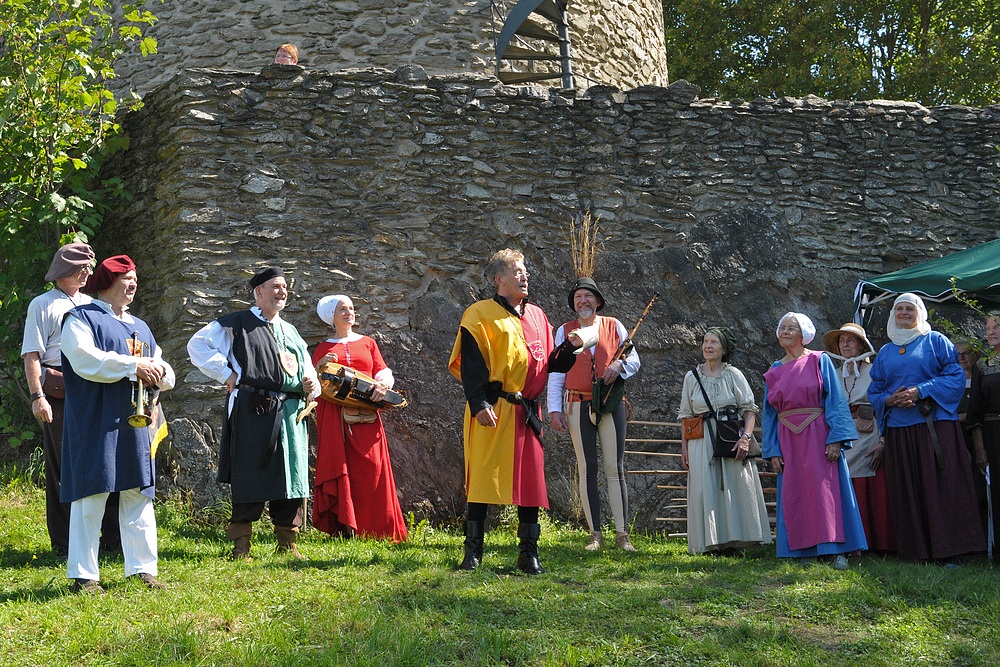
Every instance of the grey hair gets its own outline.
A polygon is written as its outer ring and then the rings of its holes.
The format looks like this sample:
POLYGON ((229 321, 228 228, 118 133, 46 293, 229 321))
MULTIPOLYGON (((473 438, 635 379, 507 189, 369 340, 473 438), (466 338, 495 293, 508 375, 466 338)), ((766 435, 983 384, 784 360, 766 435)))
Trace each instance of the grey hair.
POLYGON ((491 287, 495 287, 495 279, 500 276, 506 271, 512 268, 516 262, 524 260, 524 255, 519 251, 507 248, 495 252, 491 257, 485 271, 487 281, 491 287))

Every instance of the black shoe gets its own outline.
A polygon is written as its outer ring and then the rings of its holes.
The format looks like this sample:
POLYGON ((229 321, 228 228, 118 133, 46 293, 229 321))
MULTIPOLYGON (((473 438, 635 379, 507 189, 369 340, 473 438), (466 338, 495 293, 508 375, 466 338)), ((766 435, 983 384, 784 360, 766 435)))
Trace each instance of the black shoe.
POLYGON ((150 573, 138 573, 129 577, 129 579, 134 579, 140 581, 146 588, 157 590, 167 589, 166 585, 160 582, 150 573))
POLYGON ((519 555, 517 561, 517 565, 520 570, 527 574, 535 575, 545 573, 538 559, 538 547, 537 543, 540 535, 540 524, 525 524, 521 523, 518 528, 519 546, 519 555))
POLYGON ((468 571, 476 569, 480 566, 483 555, 484 522, 480 521, 466 521, 465 536, 464 546, 465 551, 463 560, 459 566, 459 569, 468 571))
POLYGON ((72 591, 88 595, 94 595, 101 596, 105 595, 105 591, 100 585, 98 580, 94 580, 77 578, 73 580, 72 591))

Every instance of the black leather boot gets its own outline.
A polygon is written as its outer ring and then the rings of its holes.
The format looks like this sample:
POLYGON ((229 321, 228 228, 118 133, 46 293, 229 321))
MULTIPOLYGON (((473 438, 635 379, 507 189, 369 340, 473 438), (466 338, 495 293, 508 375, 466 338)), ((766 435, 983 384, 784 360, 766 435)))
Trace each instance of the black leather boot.
POLYGON ((462 570, 473 570, 479 567, 481 563, 483 555, 484 522, 480 521, 466 521, 464 547, 465 549, 464 558, 458 568, 462 570))
POLYGON ((518 528, 519 546, 519 556, 517 561, 517 565, 520 570, 527 574, 540 574, 544 572, 538 558, 538 539, 540 535, 540 524, 529 524, 521 523, 518 528))

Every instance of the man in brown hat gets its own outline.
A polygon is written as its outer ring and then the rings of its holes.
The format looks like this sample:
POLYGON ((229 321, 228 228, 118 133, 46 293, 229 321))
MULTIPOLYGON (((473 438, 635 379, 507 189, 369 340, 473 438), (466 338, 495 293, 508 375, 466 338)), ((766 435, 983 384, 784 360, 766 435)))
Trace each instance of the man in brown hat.
POLYGON ((635 551, 627 531, 628 497, 624 467, 626 424, 626 408, 624 400, 599 420, 590 419, 593 384, 599 380, 607 385, 632 377, 639 369, 641 360, 633 347, 621 360, 612 361, 621 343, 628 338, 628 332, 622 323, 615 318, 597 315, 605 307, 605 300, 596 282, 591 277, 579 277, 568 295, 568 305, 578 316, 557 329, 554 344, 559 345, 569 338, 575 345, 581 345, 572 368, 566 373, 549 373, 547 399, 553 426, 558 431, 569 431, 578 462, 580 493, 584 511, 591 533, 586 550, 599 550, 604 545, 600 513, 601 505, 598 487, 598 468, 603 466, 616 533, 616 546, 627 551, 635 551))
MULTIPOLYGON (((54 283, 55 287, 31 300, 28 309, 21 352, 30 395, 32 412, 42 425, 46 489, 46 519, 52 550, 63 559, 67 556, 70 505, 60 502, 61 457, 64 399, 65 395, 61 367, 61 328, 64 315, 75 306, 91 303, 91 297, 81 292, 91 273, 95 255, 91 247, 85 243, 77 242, 65 245, 57 251, 45 276, 45 281, 54 283)), ((104 531, 109 537, 118 533, 116 506, 106 517, 104 531)), ((111 541, 117 543, 117 536, 111 541)))
POLYGON ((157 579, 158 560, 155 516, 152 501, 155 496, 155 473, 150 430, 128 418, 140 410, 134 398, 138 388, 169 390, 174 386, 174 371, 164 360, 149 327, 127 311, 137 292, 136 266, 126 254, 108 258, 99 265, 83 290, 97 295, 92 303, 75 307, 67 313, 63 323, 62 354, 66 388, 61 495, 63 501, 71 503, 67 573, 77 591, 100 594, 98 559, 100 522, 110 492, 119 492, 119 512, 125 574, 149 588, 164 588, 157 579))

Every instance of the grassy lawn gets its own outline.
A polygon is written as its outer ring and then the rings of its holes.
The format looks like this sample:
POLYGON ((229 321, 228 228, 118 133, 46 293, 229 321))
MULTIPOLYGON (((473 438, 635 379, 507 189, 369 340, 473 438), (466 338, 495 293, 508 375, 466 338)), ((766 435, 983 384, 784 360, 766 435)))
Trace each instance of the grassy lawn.
POLYGON ((273 553, 275 541, 264 525, 258 525, 252 563, 230 563, 221 529, 193 522, 174 505, 159 505, 160 577, 170 590, 152 592, 124 579, 120 558, 102 559, 103 599, 70 593, 63 566, 48 551, 42 490, 16 483, 0 490, 0 664, 40 666, 83 665, 229 665, 248 666, 373 665, 1000 665, 1000 572, 978 561, 954 570, 901 563, 872 556, 851 559, 851 570, 839 573, 822 564, 808 567, 776 559, 771 548, 739 558, 692 557, 681 540, 635 535, 636 555, 610 548, 598 553, 584 552, 585 532, 560 525, 544 524, 540 550, 546 574, 531 578, 515 571, 516 541, 512 524, 488 532, 484 568, 468 574, 454 570, 461 554, 461 536, 423 524, 413 528, 410 543, 399 545, 330 539, 313 530, 303 536, 300 549, 312 559, 304 564, 273 553))

